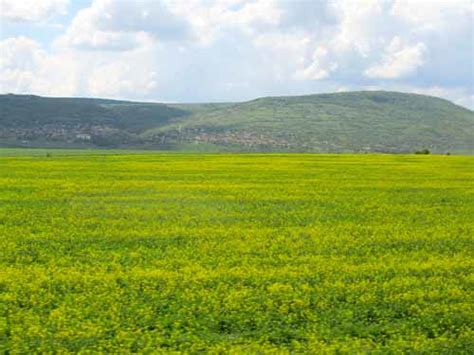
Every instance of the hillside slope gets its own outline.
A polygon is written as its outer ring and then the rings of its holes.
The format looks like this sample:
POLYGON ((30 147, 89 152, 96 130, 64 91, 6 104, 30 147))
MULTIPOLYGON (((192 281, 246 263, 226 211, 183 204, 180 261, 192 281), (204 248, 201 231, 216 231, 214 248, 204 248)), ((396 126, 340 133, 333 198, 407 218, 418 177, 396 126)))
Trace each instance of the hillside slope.
POLYGON ((0 95, 0 146, 15 146, 19 145, 32 147, 41 146, 65 147, 90 146, 118 146, 139 145, 143 143, 137 135, 147 129, 159 127, 170 123, 172 118, 189 115, 189 112, 165 105, 101 99, 79 98, 52 98, 29 95, 10 95, 0 95))
POLYGON ((161 104, 92 99, 43 98, 32 96, 0 95, 0 146, 99 146, 168 149, 238 151, 297 151, 320 152, 412 152, 425 147, 436 153, 474 153, 474 112, 442 99, 427 96, 392 92, 370 91, 286 97, 268 97, 240 103, 212 104, 161 104))

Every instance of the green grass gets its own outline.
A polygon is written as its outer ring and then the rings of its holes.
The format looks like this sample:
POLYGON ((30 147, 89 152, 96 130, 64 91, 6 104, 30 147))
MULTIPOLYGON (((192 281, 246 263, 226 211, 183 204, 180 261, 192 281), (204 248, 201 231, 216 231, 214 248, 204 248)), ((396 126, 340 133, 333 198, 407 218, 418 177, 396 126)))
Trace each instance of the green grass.
POLYGON ((81 154, 19 155, 18 151, 0 156, 0 353, 69 352, 161 352, 314 353, 326 352, 423 353, 471 353, 474 346, 472 292, 474 189, 474 158, 461 156, 226 154, 103 154, 99 151, 81 154))
POLYGON ((77 149, 73 148, 69 149, 55 149, 33 148, 0 148, 0 157, 28 156, 33 157, 42 157, 49 158, 61 156, 69 156, 84 155, 88 156, 101 155, 133 155, 156 154, 158 153, 153 150, 137 150, 115 149, 77 149))

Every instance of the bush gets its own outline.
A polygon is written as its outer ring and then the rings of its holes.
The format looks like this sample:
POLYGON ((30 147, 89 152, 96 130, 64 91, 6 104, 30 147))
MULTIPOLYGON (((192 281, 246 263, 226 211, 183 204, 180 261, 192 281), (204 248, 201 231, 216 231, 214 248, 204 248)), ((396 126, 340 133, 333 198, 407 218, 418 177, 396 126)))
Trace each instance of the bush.
POLYGON ((430 154, 430 152, 427 148, 421 150, 415 151, 415 154, 428 155, 430 154))

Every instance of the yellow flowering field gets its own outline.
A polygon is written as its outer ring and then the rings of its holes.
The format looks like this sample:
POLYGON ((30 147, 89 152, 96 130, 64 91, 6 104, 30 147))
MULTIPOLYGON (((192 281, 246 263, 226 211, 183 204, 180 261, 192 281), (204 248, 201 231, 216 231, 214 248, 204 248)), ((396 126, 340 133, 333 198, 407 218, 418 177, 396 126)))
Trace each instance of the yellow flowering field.
POLYGON ((181 154, 150 153, 41 151, 0 155, 0 353, 92 352, 277 353, 472 353, 474 348, 473 315, 474 157, 456 156, 263 154, 181 154))

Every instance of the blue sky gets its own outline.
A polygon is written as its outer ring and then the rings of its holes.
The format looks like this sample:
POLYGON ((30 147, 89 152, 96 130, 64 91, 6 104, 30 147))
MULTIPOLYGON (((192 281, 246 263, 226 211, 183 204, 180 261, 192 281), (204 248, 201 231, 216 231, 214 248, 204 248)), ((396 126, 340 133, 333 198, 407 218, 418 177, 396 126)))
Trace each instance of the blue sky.
POLYGON ((355 90, 392 90, 419 93, 443 97, 469 108, 474 108, 474 7, 471 0, 333 0, 329 1, 239 0, 202 1, 154 0, 0 0, 0 91, 55 96, 89 96, 172 102, 237 101, 272 95, 288 95, 355 90))

